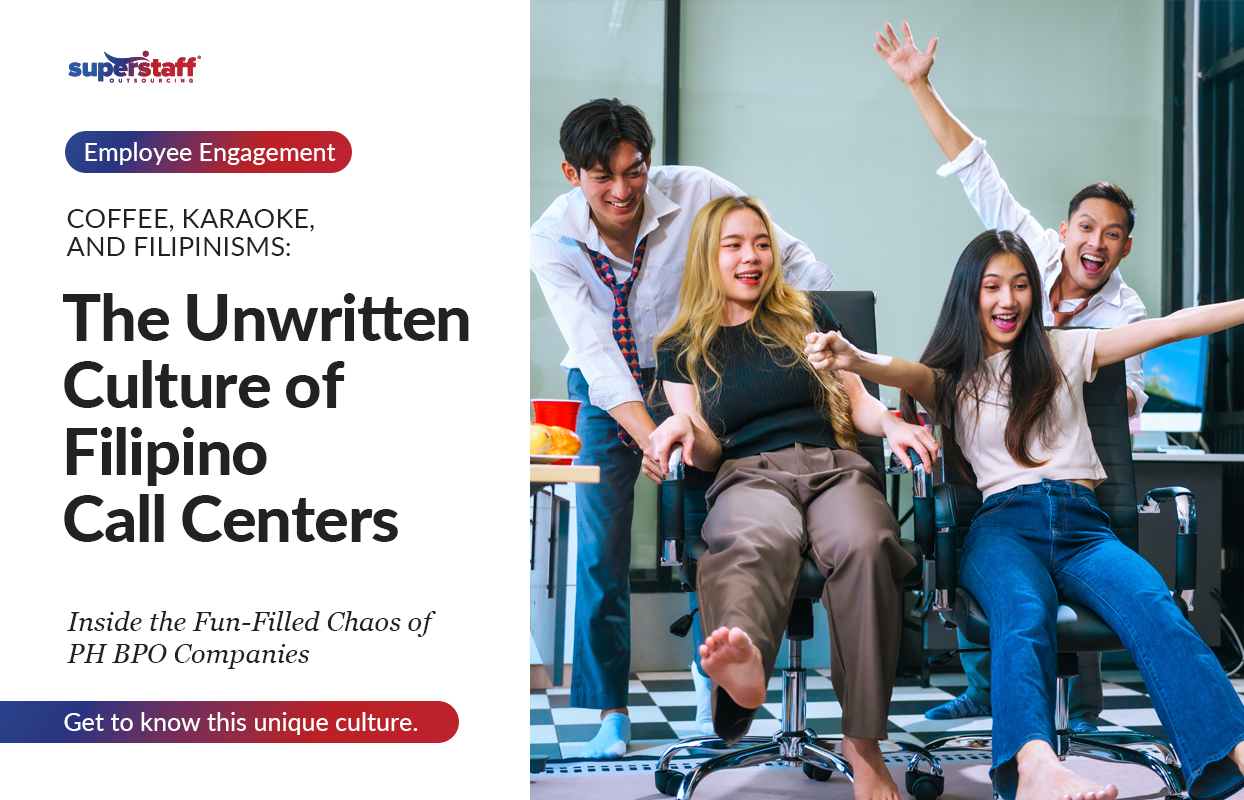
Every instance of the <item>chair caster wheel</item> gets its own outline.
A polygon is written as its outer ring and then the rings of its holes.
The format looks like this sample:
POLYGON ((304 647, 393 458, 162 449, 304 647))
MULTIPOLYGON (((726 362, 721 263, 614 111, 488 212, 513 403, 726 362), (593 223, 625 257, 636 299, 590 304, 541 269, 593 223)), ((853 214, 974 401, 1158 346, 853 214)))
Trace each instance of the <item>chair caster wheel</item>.
POLYGON ((943 793, 945 780, 943 775, 936 775, 924 773, 917 771, 910 771, 905 774, 907 792, 917 800, 935 800, 943 793))
POLYGON ((661 770, 657 770, 654 774, 655 787, 661 794, 672 797, 676 797, 683 779, 683 774, 675 770, 665 769, 661 770))
POLYGON ((833 769, 826 769, 806 761, 802 765, 803 772, 810 779, 820 782, 828 781, 833 776, 833 769))

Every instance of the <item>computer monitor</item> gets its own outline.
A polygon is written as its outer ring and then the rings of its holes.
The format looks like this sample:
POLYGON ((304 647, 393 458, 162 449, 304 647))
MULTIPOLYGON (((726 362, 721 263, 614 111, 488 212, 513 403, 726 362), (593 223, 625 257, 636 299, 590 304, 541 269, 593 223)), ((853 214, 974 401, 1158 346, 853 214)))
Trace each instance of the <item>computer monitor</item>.
POLYGON ((1163 346, 1144 354, 1143 370, 1147 400, 1140 418, 1139 431, 1184 432, 1197 432, 1201 431, 1206 379, 1208 337, 1200 337, 1163 346))

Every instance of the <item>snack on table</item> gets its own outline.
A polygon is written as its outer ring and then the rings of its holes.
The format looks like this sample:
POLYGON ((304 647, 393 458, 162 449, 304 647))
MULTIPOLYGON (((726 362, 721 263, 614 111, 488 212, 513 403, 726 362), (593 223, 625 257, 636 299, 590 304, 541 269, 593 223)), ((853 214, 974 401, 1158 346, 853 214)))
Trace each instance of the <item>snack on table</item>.
POLYGON ((551 455, 576 455, 581 448, 581 442, 577 434, 566 428, 558 426, 547 426, 552 438, 552 445, 547 453, 551 455))
POLYGON ((537 423, 532 423, 530 427, 530 455, 540 455, 548 453, 552 445, 552 434, 548 427, 537 423))

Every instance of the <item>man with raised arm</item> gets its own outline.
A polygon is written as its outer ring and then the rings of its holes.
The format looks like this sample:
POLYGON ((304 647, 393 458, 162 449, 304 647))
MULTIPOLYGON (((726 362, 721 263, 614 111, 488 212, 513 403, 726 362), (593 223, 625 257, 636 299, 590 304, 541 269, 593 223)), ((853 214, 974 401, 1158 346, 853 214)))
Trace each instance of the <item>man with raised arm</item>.
MULTIPOLYGON (((561 365, 568 371, 568 396, 581 402, 577 426, 583 444, 578 463, 601 466, 601 479, 598 485, 581 484, 575 489, 578 555, 570 706, 601 710, 601 728, 580 754, 586 758, 620 758, 631 740, 627 704, 630 666, 629 567, 634 484, 641 470, 659 482, 660 467, 642 456, 656 423, 646 397, 655 380, 654 340, 675 317, 692 222, 701 207, 718 196, 746 194, 731 183, 699 167, 669 166, 650 167, 653 135, 641 110, 618 101, 599 99, 575 108, 563 122, 559 139, 565 158, 560 168, 573 189, 555 200, 530 230, 531 265, 569 350, 561 365)), ((829 267, 817 261, 806 245, 776 228, 785 280, 805 290, 827 290, 835 277, 829 267)), ((704 677, 702 703, 707 713, 707 681, 704 677)))
MULTIPOLYGON (((915 47, 909 26, 904 21, 902 43, 888 22, 884 34, 878 32, 874 48, 909 89, 937 144, 950 161, 937 170, 942 177, 957 173, 967 196, 987 229, 1009 230, 1021 236, 1032 251, 1041 270, 1043 320, 1046 326, 1113 328, 1147 318, 1146 309, 1136 292, 1126 285, 1116 268, 1130 252, 1136 211, 1130 199, 1118 186, 1101 181, 1076 192, 1069 204, 1068 217, 1056 231, 1044 228, 1014 199, 985 148, 985 141, 973 135, 946 107, 929 80, 938 39, 931 40, 925 53, 915 47)), ((990 715, 990 654, 966 651, 961 656, 969 687, 956 699, 925 713, 930 720, 990 715)), ((1071 729, 1079 733, 1094 731, 1102 706, 1100 655, 1080 654, 1080 675, 1071 685, 1071 729)), ((1126 360, 1129 416, 1138 416, 1146 400, 1140 355, 1126 360)), ((960 633, 960 648, 973 648, 960 633)))

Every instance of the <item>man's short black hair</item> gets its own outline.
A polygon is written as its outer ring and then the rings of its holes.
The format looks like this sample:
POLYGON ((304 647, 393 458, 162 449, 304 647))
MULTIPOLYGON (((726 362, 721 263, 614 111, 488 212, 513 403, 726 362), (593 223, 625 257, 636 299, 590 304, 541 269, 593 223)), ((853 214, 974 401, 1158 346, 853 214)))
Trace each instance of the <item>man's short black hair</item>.
POLYGON ((560 143, 565 159, 577 171, 594 168, 599 165, 607 169, 614 150, 623 142, 631 143, 646 161, 651 153, 653 134, 642 111, 636 107, 624 104, 615 98, 594 100, 575 108, 565 119, 560 130, 560 143))
POLYGON ((1069 203, 1068 222, 1085 199, 1098 198, 1106 200, 1119 206, 1127 212, 1127 235, 1130 236, 1135 223, 1136 215, 1134 204, 1122 189, 1110 182, 1099 182, 1087 186, 1075 195, 1069 203))

